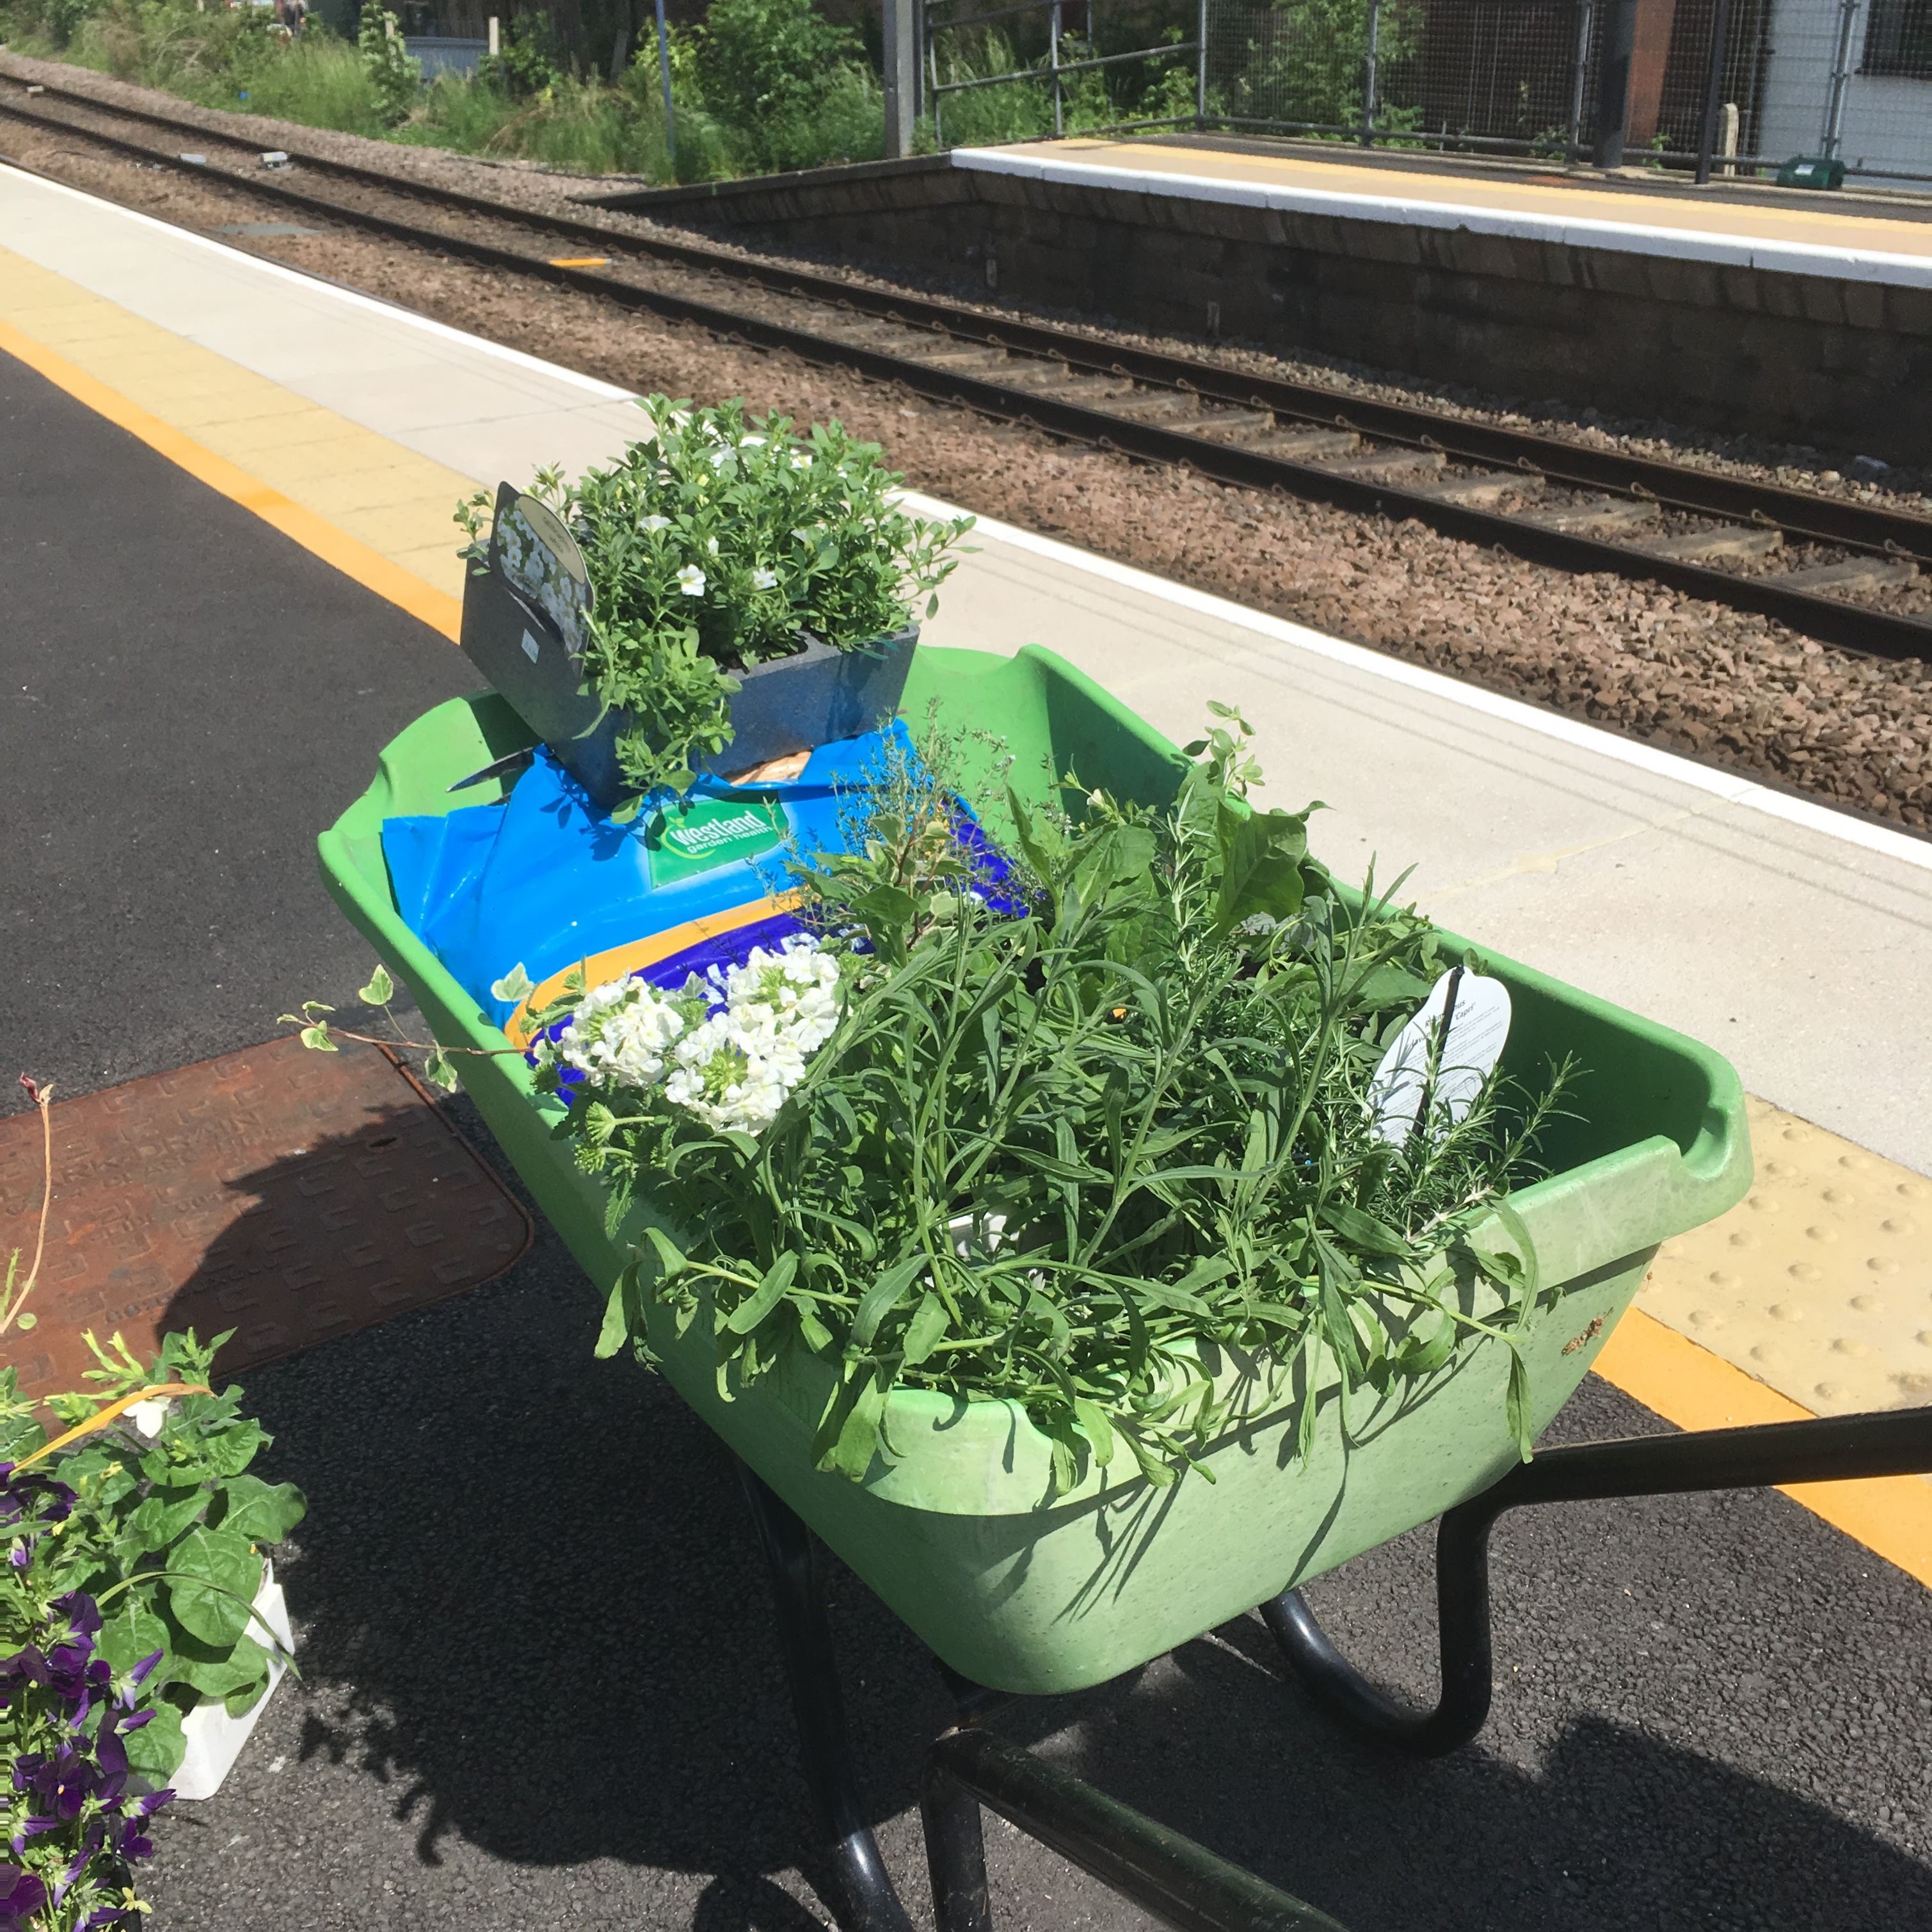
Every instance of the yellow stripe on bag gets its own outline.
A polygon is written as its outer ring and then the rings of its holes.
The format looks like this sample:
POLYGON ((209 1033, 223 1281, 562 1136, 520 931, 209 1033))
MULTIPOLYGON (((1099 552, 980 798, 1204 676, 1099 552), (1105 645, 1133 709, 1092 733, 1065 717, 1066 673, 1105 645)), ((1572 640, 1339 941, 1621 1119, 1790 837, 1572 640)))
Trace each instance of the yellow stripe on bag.
POLYGON ((764 898, 686 922, 648 937, 590 956, 574 966, 548 976, 529 994, 506 1022, 503 1030, 513 1045, 526 1048, 532 1037, 528 1016, 562 998, 567 980, 580 971, 586 989, 611 982, 700 944, 794 909, 802 902, 802 893, 793 892, 764 898))

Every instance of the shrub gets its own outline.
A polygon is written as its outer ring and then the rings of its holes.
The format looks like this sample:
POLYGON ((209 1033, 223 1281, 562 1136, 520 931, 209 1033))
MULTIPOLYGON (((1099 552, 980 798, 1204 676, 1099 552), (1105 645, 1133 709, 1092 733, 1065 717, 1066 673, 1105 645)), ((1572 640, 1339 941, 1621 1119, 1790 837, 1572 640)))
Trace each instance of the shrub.
MULTIPOLYGON (((744 164, 759 170, 806 165, 824 158, 838 142, 826 142, 820 120, 830 106, 838 139, 853 142, 852 110, 862 96, 848 77, 862 47, 856 34, 824 20, 808 0, 714 0, 703 27, 694 31, 697 73, 706 107, 734 135, 744 164)), ((857 143, 874 151, 883 143, 883 106, 878 136, 866 135, 857 143)))
POLYGON ((406 52, 395 15, 374 5, 364 7, 357 36, 362 62, 375 94, 382 118, 388 125, 399 125, 408 118, 422 92, 423 75, 421 64, 406 52))
POLYGON ((478 80, 500 88, 512 99, 526 100, 554 86, 566 75, 566 63, 549 16, 542 13, 523 13, 513 16, 501 36, 500 51, 479 63, 478 80))

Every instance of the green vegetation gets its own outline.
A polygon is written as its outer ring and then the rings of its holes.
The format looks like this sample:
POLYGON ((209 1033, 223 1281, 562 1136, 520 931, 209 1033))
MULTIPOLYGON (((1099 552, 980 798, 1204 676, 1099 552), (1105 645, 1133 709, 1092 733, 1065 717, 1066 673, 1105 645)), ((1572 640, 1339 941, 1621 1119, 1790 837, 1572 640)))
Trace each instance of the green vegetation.
MULTIPOLYGON (((884 148, 882 86, 857 33, 819 14, 811 0, 713 0, 703 25, 673 28, 670 47, 676 151, 667 139, 656 38, 649 26, 614 80, 565 50, 543 12, 509 16, 501 51, 472 77, 425 79, 402 43, 394 16, 374 4, 364 8, 353 42, 338 37, 314 14, 302 38, 292 41, 263 5, 197 8, 193 0, 0 0, 0 38, 16 52, 62 59, 210 106, 249 111, 311 126, 494 157, 523 158, 576 172, 633 173, 654 182, 706 180, 878 158, 884 148)), ((1052 131, 1054 102, 1043 43, 1020 52, 1003 34, 972 29, 942 37, 939 68, 946 82, 1030 69, 1043 76, 945 95, 940 128, 922 124, 926 146, 1018 140, 1052 131)), ((1191 56, 1077 74, 1062 83, 1063 125, 1069 131, 1192 115, 1195 81, 1191 56)), ((1063 63, 1120 50, 1064 38, 1063 63)))
MULTIPOLYGON (((973 520, 937 523, 909 516, 891 500, 902 477, 885 468, 878 446, 855 441, 836 420, 797 434, 785 417, 750 418, 740 401, 700 408, 656 394, 640 401, 649 427, 614 464, 587 469, 572 482, 556 470, 539 472, 535 490, 580 542, 594 598, 584 622, 585 682, 604 704, 628 715, 616 746, 620 769, 640 793, 692 784, 694 760, 730 743, 733 671, 797 652, 809 636, 841 650, 858 650, 901 630, 923 600, 928 617, 957 557, 948 554, 973 520)), ((480 491, 456 513, 472 540, 464 552, 477 568, 498 567, 527 590, 541 551, 520 515, 482 540, 490 498, 480 491)))
MULTIPOLYGON (((936 50, 942 86, 1004 74, 1028 72, 1030 78, 941 94, 937 116, 928 116, 922 128, 926 146, 979 146, 1038 137, 1054 131, 1049 54, 1024 58, 998 28, 964 29, 938 38, 936 50)), ((1061 81, 1061 130, 1073 134, 1132 123, 1192 118, 1196 107, 1196 74, 1192 52, 1156 62, 1123 63, 1120 67, 1076 72, 1061 81)), ((1100 56, 1127 50, 1068 34, 1060 42, 1060 62, 1067 66, 1100 56)), ((1172 26, 1162 36, 1171 44, 1182 40, 1180 29, 1172 26)))
MULTIPOLYGON (((1219 706, 1170 808, 1145 812, 1066 775, 1066 814, 1041 814, 1006 791, 1012 849, 1002 857, 960 808, 953 751, 937 730, 854 794, 847 850, 800 852, 790 868, 809 931, 716 978, 662 994, 637 979, 590 989, 580 974, 539 1015, 538 1085, 566 1094, 580 1166, 610 1185, 614 1229, 634 1200, 648 1204, 644 1246, 613 1292, 599 1352, 650 1346, 648 1301, 713 1335, 721 1394, 808 1355, 838 1374, 813 1447, 817 1466, 859 1480, 892 1450, 886 1402, 896 1388, 1018 1402, 1052 1442, 1058 1492, 1116 1456, 1159 1486, 1194 1466, 1229 1420, 1228 1376, 1274 1399, 1329 1378, 1382 1391, 1453 1372, 1466 1345, 1488 1336, 1511 1350, 1508 1417, 1526 1458, 1531 1412, 1519 1340, 1541 1294, 1526 1235, 1504 1196, 1538 1171, 1535 1150, 1570 1075, 1556 1066, 1536 1092, 1492 1074, 1469 1102, 1436 1087, 1446 1034, 1429 1048, 1429 1079, 1407 1130, 1385 1131, 1377 1071, 1453 959, 1430 922, 1370 884, 1352 896, 1308 854, 1307 815, 1256 807, 1248 726, 1219 706)), ((1303 1403, 1299 1448, 1306 1454, 1318 1405, 1303 1403)))
POLYGON ((880 85, 855 35, 821 19, 808 0, 717 0, 706 25, 673 30, 670 47, 677 153, 667 140, 655 38, 648 31, 614 82, 565 55, 541 13, 512 16, 502 53, 471 79, 445 76, 428 85, 400 40, 392 14, 365 8, 355 44, 335 36, 312 16, 307 33, 292 42, 264 7, 196 8, 191 0, 0 0, 0 38, 16 52, 65 60, 210 106, 254 112, 309 125, 589 172, 638 173, 654 181, 702 179, 878 157, 884 121, 880 85))

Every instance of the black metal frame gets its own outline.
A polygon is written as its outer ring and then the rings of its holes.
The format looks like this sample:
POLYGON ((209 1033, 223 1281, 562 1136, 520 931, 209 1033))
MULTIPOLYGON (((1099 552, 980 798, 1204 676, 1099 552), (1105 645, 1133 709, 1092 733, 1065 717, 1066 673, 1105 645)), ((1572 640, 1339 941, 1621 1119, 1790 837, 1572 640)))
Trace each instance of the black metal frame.
MULTIPOLYGON (((1602 1442, 1550 1448, 1442 1518, 1437 1542, 1442 1692, 1432 1711, 1408 1711, 1364 1679, 1330 1642, 1298 1589, 1261 1606, 1262 1616, 1315 1701, 1361 1736, 1414 1756, 1442 1756, 1472 1740, 1486 1722, 1492 1694, 1488 1554, 1490 1532, 1503 1513, 1523 1506, 1932 1473, 1932 1406, 1906 1411, 1602 1442)), ((1015 1699, 963 1680, 941 1665, 960 1716, 928 1748, 920 1792, 922 1822, 938 1932, 993 1932, 980 1814, 988 1807, 1179 1932, 1342 1932, 1333 1919, 978 1724, 1015 1699)), ((864 1820, 812 1534, 802 1521, 752 1472, 740 1468, 771 1576, 782 1652, 799 1726, 801 1761, 830 1870, 828 1905, 842 1932, 910 1932, 910 1924, 864 1820)))
POLYGON ((1441 1520, 1436 1553, 1442 1691, 1437 1706, 1425 1714, 1407 1711, 1361 1678, 1330 1642, 1298 1591, 1291 1590, 1262 1607, 1264 1620, 1316 1701, 1358 1732, 1410 1756, 1443 1755, 1472 1740, 1486 1720, 1492 1691, 1487 1544, 1492 1526, 1507 1510, 1545 1503, 1622 1498, 1932 1472, 1932 1407, 1902 1411, 1592 1443, 1547 1449, 1441 1520))

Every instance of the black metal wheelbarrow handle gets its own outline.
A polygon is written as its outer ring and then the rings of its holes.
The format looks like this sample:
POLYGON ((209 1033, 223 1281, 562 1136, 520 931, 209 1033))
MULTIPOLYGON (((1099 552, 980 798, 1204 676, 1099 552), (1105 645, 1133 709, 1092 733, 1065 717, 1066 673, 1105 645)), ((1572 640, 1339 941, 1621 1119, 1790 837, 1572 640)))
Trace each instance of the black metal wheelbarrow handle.
MULTIPOLYGON (((1932 1406, 1912 1410, 1594 1442, 1548 1449, 1442 1518, 1437 1545, 1442 1693, 1433 1711, 1408 1711, 1364 1679, 1331 1644, 1298 1589, 1262 1605, 1261 1613, 1317 1702, 1370 1739, 1418 1757, 1443 1755, 1472 1740, 1487 1719, 1492 1690, 1487 1544, 1492 1526, 1507 1510, 1538 1504, 1932 1473, 1932 1406)), ((1341 1932, 1325 1916, 1006 1741, 973 1726, 1010 1700, 946 1673, 963 1720, 930 1748, 921 1797, 938 1932, 992 1932, 980 1810, 988 1805, 1180 1932, 1341 1932)), ((910 1924, 864 1820, 811 1533, 790 1510, 740 1465, 777 1598, 779 1631, 826 1864, 814 1879, 843 1932, 910 1932, 910 1924)))
POLYGON ((1437 1706, 1426 1713, 1407 1710, 1362 1678, 1329 1640, 1298 1588, 1289 1590, 1262 1606, 1262 1616, 1312 1696, 1333 1715, 1375 1741, 1418 1758, 1444 1755, 1470 1742, 1484 1726, 1493 1690, 1487 1548, 1492 1526, 1507 1510, 1538 1504, 1932 1473, 1932 1406, 1908 1410, 1589 1443, 1545 1450, 1441 1519, 1436 1550, 1442 1692, 1437 1706))

